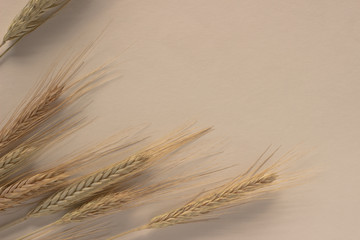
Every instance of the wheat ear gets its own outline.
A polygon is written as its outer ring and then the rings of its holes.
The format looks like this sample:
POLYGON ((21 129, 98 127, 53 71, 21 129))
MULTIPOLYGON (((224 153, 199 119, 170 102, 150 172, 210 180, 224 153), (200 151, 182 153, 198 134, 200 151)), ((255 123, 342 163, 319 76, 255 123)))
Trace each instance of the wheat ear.
POLYGON ((102 65, 85 75, 77 77, 78 72, 84 64, 84 60, 87 54, 91 49, 94 43, 92 43, 81 52, 66 63, 56 72, 55 67, 51 69, 39 83, 35 90, 31 92, 30 97, 26 97, 0 131, 0 154, 8 151, 9 147, 28 134, 34 129, 43 123, 58 112, 71 104, 79 98, 104 82, 99 80, 105 77, 107 64, 102 65))
POLYGON ((54 144, 62 140, 85 125, 81 123, 84 119, 76 120, 71 120, 75 115, 69 117, 49 125, 48 127, 42 130, 26 140, 24 142, 1 157, 0 158, 0 183, 9 176, 25 168, 30 162, 31 157, 40 150, 44 148, 54 144))
MULTIPOLYGON (((218 169, 213 171, 200 172, 195 174, 183 177, 177 177, 171 180, 163 181, 159 183, 146 186, 140 186, 136 185, 127 189, 123 190, 118 189, 116 186, 112 189, 108 189, 107 193, 99 196, 70 211, 58 220, 43 227, 27 235, 20 239, 44 235, 54 226, 64 224, 85 221, 115 213, 126 209, 142 205, 151 200, 158 199, 175 188, 180 189, 179 185, 211 174, 222 170, 224 169, 218 169)), ((77 227, 71 234, 76 234, 86 231, 80 230, 86 228, 90 227, 83 223, 82 225, 77 227)), ((64 239, 67 234, 68 233, 62 232, 59 234, 53 234, 52 238, 64 239)), ((72 236, 68 239, 77 239, 72 236)), ((91 227, 96 229, 95 225, 91 227)))
POLYGON ((139 231, 145 229, 149 229, 162 228, 179 224, 189 223, 201 220, 205 220, 207 215, 217 210, 226 208, 246 202, 262 193, 268 192, 277 189, 273 187, 280 183, 277 168, 280 164, 280 161, 262 171, 258 172, 263 165, 269 158, 268 157, 256 170, 252 171, 253 166, 248 170, 246 174, 236 178, 230 182, 214 190, 200 196, 189 202, 183 206, 176 209, 155 217, 150 220, 150 222, 144 225, 130 230, 121 234, 108 238, 108 240, 116 239, 133 232, 139 231))
MULTIPOLYGON (((71 181, 72 182, 66 180, 66 175, 69 176, 74 173, 78 173, 80 169, 94 162, 94 161, 115 153, 121 150, 131 146, 142 140, 135 140, 131 141, 127 140, 131 135, 124 135, 117 134, 99 143, 76 154, 64 163, 58 166, 32 177, 33 184, 37 179, 40 180, 37 184, 28 185, 26 184, 32 182, 20 177, 18 181, 14 181, 14 183, 2 188, 4 192, 4 198, 6 195, 9 199, 5 200, 3 207, 8 208, 10 204, 14 205, 19 204, 21 197, 26 199, 34 195, 28 196, 27 192, 37 192, 39 188, 43 189, 41 185, 51 181, 45 177, 53 177, 53 180, 57 179, 58 182, 52 184, 55 189, 63 187, 74 182, 78 182, 81 178, 71 181), (16 202, 12 200, 17 195, 18 198, 16 202), (19 185, 22 189, 18 189, 19 185), (15 191, 17 193, 12 195, 15 191), (60 184, 61 182, 65 184, 60 184)), ((23 221, 27 220, 31 216, 28 215, 14 222, 9 223, 0 227, 0 231, 23 221)), ((48 190, 54 190, 53 188, 48 190)))
MULTIPOLYGON (((45 230, 47 230, 56 225, 66 224, 74 222, 78 222, 87 220, 98 217, 107 215, 123 209, 130 206, 126 205, 138 203, 152 193, 155 193, 157 190, 152 187, 147 188, 139 189, 129 189, 119 192, 109 193, 103 196, 96 198, 65 214, 62 218, 20 238, 21 239, 26 239, 30 237, 33 237, 44 234, 45 230)), ((64 233, 59 234, 63 237, 65 237, 64 233)), ((80 231, 74 231, 75 233, 80 231)))
POLYGON ((14 40, 13 44, 8 47, 0 56, 1 57, 15 45, 19 41, 25 36, 36 29, 54 15, 68 3, 71 1, 69 0, 30 0, 21 11, 13 20, 6 33, 3 38, 3 40, 0 47, 4 45, 7 41, 14 40))
MULTIPOLYGON (((184 178, 152 185, 146 187, 138 188, 132 187, 134 188, 127 189, 120 192, 111 192, 102 196, 96 198, 67 213, 61 218, 55 222, 49 224, 36 231, 25 236, 27 237, 37 235, 42 232, 56 225, 72 223, 73 222, 78 222, 88 220, 93 218, 105 216, 124 209, 140 205, 147 199, 151 198, 155 193, 159 194, 184 181, 189 180, 184 178)), ((64 236, 63 232, 60 236, 64 236)))
POLYGON ((27 214, 30 216, 35 216, 44 215, 60 211, 82 202, 88 198, 102 191, 112 185, 126 180, 150 167, 155 161, 167 154, 177 149, 187 143, 207 133, 211 129, 204 129, 204 130, 188 135, 182 135, 162 141, 158 144, 153 145, 138 153, 124 160, 109 167, 91 174, 75 182, 64 189, 56 193, 44 201, 27 214))
POLYGON ((20 180, 14 183, 4 187, 0 189, 0 211, 4 210, 8 208, 14 207, 32 198, 35 198, 44 194, 49 193, 64 186, 66 180, 70 175, 64 171, 59 171, 49 170, 20 180))
POLYGON ((179 184, 188 181, 205 174, 199 174, 199 176, 193 176, 187 177, 166 181, 156 184, 151 185, 146 187, 135 187, 118 192, 111 192, 109 193, 94 199, 69 212, 56 222, 56 224, 62 224, 74 222, 77 222, 107 215, 130 207, 137 206, 145 202, 146 200, 151 198, 154 194, 158 195, 166 192, 171 188, 179 184))

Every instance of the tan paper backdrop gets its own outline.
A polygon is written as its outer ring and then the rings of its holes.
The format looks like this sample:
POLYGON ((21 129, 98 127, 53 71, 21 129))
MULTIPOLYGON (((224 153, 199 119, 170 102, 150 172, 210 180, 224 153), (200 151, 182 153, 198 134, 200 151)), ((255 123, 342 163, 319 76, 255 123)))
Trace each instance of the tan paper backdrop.
MULTIPOLYGON (((221 166, 237 164, 232 173, 245 168, 262 153, 268 145, 282 146, 280 152, 284 153, 300 145, 301 153, 309 152, 296 163, 302 169, 312 168, 317 176, 299 186, 282 191, 265 200, 239 207, 215 221, 185 225, 131 235, 128 239, 208 239, 236 240, 241 239, 290 239, 294 240, 313 239, 359 239, 360 169, 360 130, 359 126, 360 72, 360 2, 327 0, 310 1, 244 0, 121 0, 72 0, 59 14, 25 38, 0 61, 0 118, 2 122, 61 53, 65 53, 68 46, 79 49, 97 36, 108 23, 108 28, 92 53, 87 64, 89 69, 114 57, 119 57, 116 69, 121 77, 92 94, 93 103, 84 111, 91 118, 96 117, 96 121, 74 137, 59 150, 49 153, 48 161, 119 130, 150 123, 147 132, 156 138, 187 122, 196 120, 199 127, 213 125, 216 129, 196 146, 206 149, 207 145, 225 141, 224 153, 216 157, 221 166)), ((119 225, 118 230, 124 230, 144 222, 152 216, 177 205, 168 201, 165 205, 153 204, 118 215, 113 219, 119 225)), ((26 0, 0 0, 0 36, 4 34, 12 19, 25 4, 26 0)), ((0 234, 1 239, 12 239, 55 218, 51 217, 29 221, 0 234)), ((25 212, 21 211, 0 216, 1 223, 25 212)))

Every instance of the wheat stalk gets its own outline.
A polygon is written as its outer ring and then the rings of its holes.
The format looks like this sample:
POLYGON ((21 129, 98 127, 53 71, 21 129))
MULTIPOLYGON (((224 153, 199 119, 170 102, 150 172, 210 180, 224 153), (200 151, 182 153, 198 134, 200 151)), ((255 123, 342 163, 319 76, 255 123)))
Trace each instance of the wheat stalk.
POLYGON ((181 207, 153 218, 146 224, 110 238, 107 240, 113 240, 133 232, 148 229, 162 228, 179 224, 189 223, 201 220, 205 220, 207 215, 217 210, 226 208, 246 202, 262 193, 268 192, 277 189, 272 187, 280 184, 279 175, 276 169, 279 166, 280 162, 276 163, 262 171, 258 172, 263 165, 269 158, 261 164, 259 168, 254 171, 252 171, 253 166, 243 175, 222 186, 221 187, 202 195, 189 202, 181 207))
POLYGON ((133 176, 140 173, 151 166, 155 161, 172 151, 197 138, 198 138, 206 133, 210 130, 209 128, 192 134, 176 136, 176 138, 172 139, 171 138, 149 147, 142 151, 124 160, 109 167, 91 174, 73 183, 64 189, 51 196, 28 213, 27 217, 45 215, 63 210, 80 203, 90 197, 95 195, 112 185, 128 179, 133 176))
POLYGON ((100 84, 102 84, 98 80, 104 77, 107 64, 100 66, 84 76, 76 77, 76 75, 84 63, 84 58, 93 45, 91 44, 80 53, 61 67, 58 71, 51 71, 46 74, 42 81, 39 82, 37 87, 31 94, 31 96, 26 98, 19 106, 10 118, 0 130, 0 154, 9 150, 17 141, 21 139, 58 112, 63 109, 100 84))
POLYGON ((54 15, 67 4, 71 0, 30 0, 21 11, 13 20, 6 33, 3 38, 3 40, 0 47, 4 45, 7 41, 14 40, 13 44, 8 47, 0 56, 1 57, 15 45, 19 41, 25 36, 36 29, 54 15))

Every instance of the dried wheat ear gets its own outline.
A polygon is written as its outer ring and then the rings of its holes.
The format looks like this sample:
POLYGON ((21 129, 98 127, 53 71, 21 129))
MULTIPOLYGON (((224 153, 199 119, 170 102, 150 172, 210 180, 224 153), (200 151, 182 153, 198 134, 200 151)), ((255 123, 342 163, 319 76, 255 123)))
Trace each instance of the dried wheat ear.
POLYGON ((81 52, 58 69, 54 66, 50 70, 38 84, 36 88, 20 103, 18 108, 14 112, 0 130, 0 156, 17 146, 19 141, 28 135, 36 128, 43 124, 61 110, 68 106, 90 91, 104 82, 108 64, 103 65, 82 76, 78 76, 81 69, 84 64, 84 60, 93 45, 92 43, 81 52))
POLYGON ((87 166, 95 161, 124 149, 138 142, 135 140, 130 140, 124 141, 130 136, 114 136, 104 141, 81 152, 76 154, 72 157, 67 157, 63 160, 59 160, 58 162, 64 162, 64 163, 50 169, 34 174, 28 174, 25 176, 20 176, 15 180, 5 186, 0 188, 0 211, 12 207, 16 206, 30 199, 32 199, 41 195, 52 193, 63 188, 72 181, 68 178, 78 172, 80 168, 87 166))
MULTIPOLYGON (((38 237, 49 232, 51 227, 58 225, 76 222, 81 222, 108 215, 126 209, 137 206, 142 205, 151 199, 157 198, 162 195, 172 190, 180 184, 191 180, 199 176, 190 176, 188 177, 165 181, 163 181, 157 184, 153 184, 145 187, 136 186, 123 190, 118 190, 110 191, 107 193, 99 196, 70 211, 58 220, 45 226, 30 234, 25 236, 25 238, 34 237, 38 237)), ((61 234, 54 234, 45 236, 49 238, 51 235, 51 239, 60 238, 60 239, 65 238, 66 233, 61 231, 61 234)), ((73 236, 78 236, 75 231, 73 236)), ((95 232, 98 229, 94 228, 95 232)))
MULTIPOLYGON (((26 236, 27 237, 33 237, 38 236, 38 237, 51 231, 50 228, 63 224, 67 224, 77 222, 86 222, 77 227, 81 229, 90 220, 112 214, 126 209, 143 205, 151 200, 162 199, 164 198, 164 194, 171 193, 182 188, 181 185, 221 170, 218 169, 214 171, 207 171, 186 176, 177 177, 172 179, 163 180, 155 184, 138 183, 131 187, 120 189, 116 186, 112 189, 108 189, 105 193, 98 196, 83 204, 76 208, 71 210, 58 220, 45 226, 26 236), (143 186, 144 184, 148 186, 143 186)), ((54 233, 45 237, 53 239, 59 238, 60 239, 65 238, 67 232, 61 232, 60 234, 54 233)), ((77 232, 73 232, 73 236, 80 236, 76 233, 81 233, 81 230, 77 232)), ((93 225, 95 233, 98 230, 93 225)), ((156 171, 156 175, 162 171, 156 171)))
MULTIPOLYGON (((127 158, 106 168, 87 175, 78 179, 73 180, 66 186, 41 202, 22 219, 14 222, 23 221, 31 217, 46 215, 60 211, 66 210, 74 207, 74 206, 88 202, 95 198, 100 194, 127 180, 132 179, 151 167, 166 155, 174 151, 184 145, 202 136, 210 131, 210 127, 205 129, 191 134, 188 130, 179 131, 149 146, 127 158)), ((11 222, 9 225, 3 226, 3 229, 13 225, 11 222)), ((89 155, 95 158, 94 154, 89 155)), ((106 153, 110 151, 105 150, 106 153)))
POLYGON ((30 0, 21 11, 13 20, 2 40, 0 47, 4 45, 7 41, 14 41, 0 56, 1 57, 15 45, 19 41, 25 36, 36 29, 53 16, 68 3, 72 0, 30 0))
POLYGON ((244 174, 236 178, 220 187, 205 193, 197 197, 186 204, 178 208, 153 218, 146 224, 110 238, 108 240, 116 239, 133 232, 148 229, 162 228, 179 224, 189 223, 209 219, 208 215, 216 210, 223 209, 238 205, 246 202, 264 193, 274 191, 279 189, 284 181, 287 181, 287 178, 282 180, 279 171, 279 166, 288 159, 282 159, 264 170, 260 170, 266 162, 270 159, 271 156, 262 162, 259 167, 253 170, 258 161, 244 174))
POLYGON ((45 215, 64 210, 83 202, 110 187, 137 175, 149 168, 158 160, 167 154, 179 148, 190 141, 194 140, 207 133, 210 129, 208 128, 195 133, 189 134, 180 132, 156 143, 129 157, 124 160, 104 169, 92 173, 74 182, 62 190, 49 197, 28 213, 28 217, 45 215))
MULTIPOLYGON (((67 156, 56 161, 64 163, 44 171, 32 174, 27 174, 20 176, 16 179, 8 184, 0 188, 0 211, 16 206, 41 195, 54 193, 54 191, 63 189, 67 186, 82 179, 82 177, 74 178, 74 175, 79 173, 82 168, 87 168, 97 161, 102 159, 107 156, 118 153, 119 151, 132 146, 143 139, 131 139, 133 135, 121 133, 122 134, 117 134, 99 143, 71 156, 67 156)), ((1 227, 2 230, 14 225, 27 219, 28 216, 9 223, 1 227)))
POLYGON ((61 120, 49 125, 48 127, 38 132, 10 151, 0 157, 0 185, 8 184, 6 181, 14 182, 10 177, 11 177, 18 172, 22 171, 28 165, 33 162, 31 160, 33 159, 35 154, 39 154, 40 150, 63 140, 63 139, 82 127, 81 121, 84 119, 77 120, 71 119, 76 116, 74 116, 61 120))

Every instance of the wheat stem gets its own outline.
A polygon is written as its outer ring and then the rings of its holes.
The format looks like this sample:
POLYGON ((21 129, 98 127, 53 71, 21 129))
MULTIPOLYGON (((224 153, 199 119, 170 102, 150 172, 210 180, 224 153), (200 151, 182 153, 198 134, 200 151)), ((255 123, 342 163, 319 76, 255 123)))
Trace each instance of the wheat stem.
MULTIPOLYGON (((17 44, 23 37, 20 37, 12 43, 8 48, 1 53, 0 58, 3 56, 17 44)), ((2 47, 5 43, 6 42, 3 42, 0 47, 2 47)))

